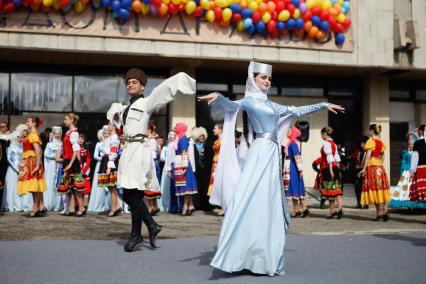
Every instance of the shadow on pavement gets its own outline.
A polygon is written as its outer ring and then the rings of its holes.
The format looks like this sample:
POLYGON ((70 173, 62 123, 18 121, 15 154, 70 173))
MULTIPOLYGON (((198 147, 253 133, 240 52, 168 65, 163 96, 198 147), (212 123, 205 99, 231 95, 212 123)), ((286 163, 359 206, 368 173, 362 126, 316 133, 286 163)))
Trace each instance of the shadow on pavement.
POLYGON ((381 238, 389 240, 397 240, 410 242, 415 246, 426 246, 426 239, 422 238, 414 237, 406 235, 396 234, 391 234, 393 235, 387 234, 375 234, 372 236, 379 238, 381 238))

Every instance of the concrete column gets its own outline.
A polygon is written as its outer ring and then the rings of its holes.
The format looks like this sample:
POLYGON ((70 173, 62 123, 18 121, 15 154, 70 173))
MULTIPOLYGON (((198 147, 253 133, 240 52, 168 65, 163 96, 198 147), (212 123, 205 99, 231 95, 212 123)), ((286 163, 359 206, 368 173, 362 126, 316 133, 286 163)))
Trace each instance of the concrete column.
MULTIPOLYGON (((182 95, 178 95, 175 99, 170 105, 169 119, 170 127, 172 130, 177 123, 182 122, 187 124, 189 130, 195 126, 196 126, 196 109, 195 111, 196 103, 196 96, 182 95)), ((195 79, 196 72, 195 68, 191 67, 177 66, 178 67, 173 67, 170 72, 172 76, 180 72, 185 72, 190 76, 195 79)))
POLYGON ((426 104, 416 104, 415 109, 415 119, 416 123, 415 127, 417 127, 422 124, 426 124, 426 104))
MULTIPOLYGON (((390 147, 390 114, 389 91, 389 81, 388 77, 380 75, 370 75, 364 83, 363 90, 363 128, 365 133, 367 133, 369 124, 376 124, 381 125, 382 129, 381 138, 388 148, 390 147)), ((385 159, 384 166, 389 178, 390 176, 390 152, 389 149, 385 152, 385 159)))

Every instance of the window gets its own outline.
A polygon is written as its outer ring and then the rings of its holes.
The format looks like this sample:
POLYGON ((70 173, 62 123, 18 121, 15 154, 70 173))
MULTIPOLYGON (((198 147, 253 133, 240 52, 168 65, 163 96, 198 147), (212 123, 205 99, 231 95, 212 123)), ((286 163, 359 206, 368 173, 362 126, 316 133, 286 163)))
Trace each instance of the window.
POLYGON ((7 73, 0 73, 0 113, 3 114, 8 113, 9 107, 9 74, 7 73))
POLYGON ((422 102, 426 102, 426 84, 423 83, 423 84, 420 83, 416 85, 416 100, 422 102))
POLYGON ((410 86, 409 84, 404 82, 393 81, 391 82, 390 83, 390 87, 389 94, 391 101, 392 99, 399 100, 410 100, 411 97, 410 86))
POLYGON ((222 92, 227 92, 228 90, 228 86, 225 84, 206 83, 197 83, 196 89, 202 91, 208 91, 215 92, 213 91, 222 92))
POLYGON ((12 84, 11 101, 15 109, 19 111, 50 111, 67 112, 71 111, 72 95, 72 76, 59 75, 53 74, 25 73, 19 73, 17 74, 12 74, 11 77, 12 84))
POLYGON ((284 86, 281 91, 282 96, 283 95, 289 96, 310 97, 323 97, 324 95, 324 89, 319 87, 290 87, 284 86))

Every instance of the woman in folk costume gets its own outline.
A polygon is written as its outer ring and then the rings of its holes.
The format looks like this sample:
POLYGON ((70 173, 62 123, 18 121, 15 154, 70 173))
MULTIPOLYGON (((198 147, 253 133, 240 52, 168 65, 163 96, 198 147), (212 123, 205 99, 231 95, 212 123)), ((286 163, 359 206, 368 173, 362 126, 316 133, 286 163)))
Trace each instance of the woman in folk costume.
POLYGON ((145 73, 141 69, 132 68, 127 73, 125 77, 127 92, 131 97, 129 105, 113 104, 107 114, 109 121, 114 120, 116 124, 123 125, 124 135, 127 143, 120 159, 118 174, 118 187, 123 188, 123 199, 131 207, 132 223, 132 227, 129 239, 123 248, 128 252, 132 252, 136 245, 143 241, 141 231, 142 222, 144 222, 148 228, 150 243, 152 247, 156 247, 155 241, 162 227, 156 223, 150 214, 143 200, 145 189, 160 191, 159 183, 156 175, 154 161, 149 143, 147 139, 147 131, 150 118, 154 112, 173 100, 178 95, 194 95, 196 90, 195 85, 196 81, 186 74, 181 72, 165 80, 153 90, 149 96, 145 97, 143 93, 148 79, 145 73))
POLYGON ((176 138, 176 132, 172 131, 168 133, 167 141, 168 139, 168 144, 162 148, 160 159, 164 164, 162 175, 160 189, 161 187, 161 197, 158 201, 158 206, 161 211, 168 211, 170 208, 170 195, 172 183, 174 184, 173 178, 171 173, 172 169, 172 162, 174 158, 175 154, 174 146, 174 142, 176 138))
POLYGON ((59 164, 56 160, 57 152, 61 151, 62 143, 62 128, 58 126, 52 126, 52 132, 50 136, 50 142, 46 146, 44 153, 45 177, 47 185, 47 190, 44 194, 44 201, 46 209, 50 211, 56 211, 60 210, 61 204, 61 195, 58 194, 57 189, 57 182, 58 176, 59 164))
POLYGON ((258 274, 266 274, 271 276, 284 273, 284 251, 286 236, 290 219, 287 205, 282 187, 282 181, 280 165, 280 145, 278 141, 282 141, 283 135, 287 130, 293 116, 300 116, 327 108, 334 112, 344 110, 340 106, 324 103, 300 107, 287 106, 274 103, 268 99, 267 94, 271 84, 272 65, 251 62, 248 69, 248 76, 246 85, 245 98, 238 101, 231 101, 216 92, 198 99, 220 106, 225 109, 225 118, 224 131, 218 165, 216 170, 214 187, 210 202, 225 208, 225 216, 220 235, 217 251, 211 263, 212 266, 230 273, 246 269, 258 274), (240 171, 235 150, 234 130, 236 118, 239 110, 247 111, 249 120, 250 133, 256 132, 255 141, 250 134, 249 144, 251 144, 246 156, 242 172, 240 171))
POLYGON ((293 206, 293 214, 290 216, 295 217, 300 216, 304 218, 309 214, 309 210, 305 199, 305 189, 303 177, 303 169, 301 157, 300 147, 300 143, 297 139, 301 136, 301 132, 296 126, 288 129, 288 136, 289 140, 285 149, 286 155, 286 160, 290 160, 289 171, 289 178, 288 182, 283 181, 286 189, 285 193, 287 200, 292 200, 293 206), (298 208, 299 200, 302 206, 302 212, 298 208))
POLYGON ((17 193, 17 188, 19 169, 20 165, 22 161, 23 147, 24 136, 22 132, 18 131, 13 131, 10 141, 10 145, 7 149, 6 154, 7 155, 8 167, 5 179, 5 181, 1 211, 16 212, 24 211, 23 196, 19 196, 17 193))
POLYGON ((90 174, 91 160, 91 156, 89 151, 86 147, 86 135, 80 132, 79 139, 81 163, 81 171, 83 176, 84 182, 84 190, 83 192, 82 190, 84 207, 87 209, 89 200, 89 196, 91 191, 90 174))
POLYGON ((46 191, 46 181, 44 177, 44 167, 42 162, 41 141, 38 128, 43 123, 41 119, 37 117, 29 117, 26 123, 30 132, 23 142, 23 160, 20 168, 18 182, 18 187, 17 191, 19 195, 25 195, 31 192, 33 199, 33 207, 32 212, 27 216, 31 218, 43 216, 46 213, 44 208, 43 197, 43 192, 46 191))
POLYGON ((104 155, 103 151, 104 147, 103 146, 104 142, 109 136, 108 130, 108 126, 106 125, 101 129, 97 132, 98 141, 96 144, 93 157, 96 162, 93 179, 90 198, 89 203, 87 210, 90 212, 108 212, 111 208, 111 193, 107 188, 98 186, 98 174, 102 158, 104 155))
POLYGON ((119 197, 117 189, 117 179, 118 157, 119 140, 114 123, 109 123, 108 128, 109 137, 105 139, 103 143, 103 157, 102 157, 98 174, 98 186, 108 188, 111 193, 111 212, 106 216, 110 217, 114 217, 120 214, 121 210, 121 206, 119 197))
MULTIPOLYGON (((147 133, 148 135, 148 139, 152 152, 152 156, 154 160, 155 170, 156 175, 159 182, 161 177, 160 169, 159 156, 158 146, 156 138, 156 127, 153 123, 149 123, 148 129, 147 133)), ((145 191, 145 197, 148 203, 148 209, 151 215, 153 216, 157 215, 160 210, 157 204, 157 199, 161 197, 161 191, 153 190, 149 189, 145 191)))
POLYGON ((365 146, 366 155, 365 155, 363 168, 360 174, 364 177, 364 181, 361 196, 361 205, 375 205, 376 209, 376 216, 375 221, 383 220, 384 221, 388 221, 389 217, 388 209, 387 205, 391 198, 390 199, 389 181, 383 165, 384 157, 384 153, 386 147, 382 140, 380 140, 379 135, 381 132, 381 127, 376 124, 371 124, 369 127, 369 134, 370 138, 367 142, 365 146))
POLYGON ((413 148, 413 152, 410 171, 412 175, 412 183, 410 189, 410 200, 413 202, 418 202, 419 206, 418 207, 424 208, 426 204, 426 152, 425 129, 425 125, 421 125, 418 129, 418 135, 419 139, 415 142, 413 148))
POLYGON ((327 126, 321 129, 321 137, 324 141, 321 151, 321 159, 322 163, 321 168, 321 176, 322 180, 321 193, 329 202, 330 208, 330 214, 326 219, 331 219, 335 217, 340 220, 343 216, 343 195, 340 165, 341 160, 338 152, 337 147, 332 138, 334 131, 332 128, 327 126), (336 202, 338 207, 336 210, 336 202))
POLYGON ((176 196, 184 196, 184 202, 182 212, 182 214, 186 216, 192 214, 195 210, 192 198, 192 195, 197 194, 197 184, 194 171, 194 166, 193 160, 190 156, 190 149, 194 147, 190 143, 188 137, 187 139, 186 133, 188 128, 186 124, 182 123, 177 123, 175 129, 177 137, 174 143, 175 145, 175 157, 173 166, 174 170, 175 184, 176 192, 176 196))
MULTIPOLYGON (((75 214, 77 217, 81 217, 85 215, 86 211, 83 200, 82 191, 84 191, 84 182, 81 170, 80 162, 81 158, 80 154, 79 135, 77 127, 79 120, 79 116, 72 113, 70 113, 64 116, 64 123, 68 130, 63 139, 62 152, 63 150, 63 172, 60 184, 58 187, 58 192, 65 195, 69 195, 69 211, 64 213, 64 215, 71 216, 75 214), (75 199, 77 202, 79 212, 75 213, 76 206, 75 207, 75 199)), ((63 207, 68 207, 65 203, 63 207)))
POLYGON ((313 170, 316 172, 316 176, 314 184, 314 190, 315 190, 319 191, 321 196, 320 203, 320 209, 324 209, 325 208, 325 204, 326 198, 321 194, 322 190, 321 188, 322 184, 321 171, 322 159, 323 158, 319 157, 317 159, 313 161, 312 166, 313 170))

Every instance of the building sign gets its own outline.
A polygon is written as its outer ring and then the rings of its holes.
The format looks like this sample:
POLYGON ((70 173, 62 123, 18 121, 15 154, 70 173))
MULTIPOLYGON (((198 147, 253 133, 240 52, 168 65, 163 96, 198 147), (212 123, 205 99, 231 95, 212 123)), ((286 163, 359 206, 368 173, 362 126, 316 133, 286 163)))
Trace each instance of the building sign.
MULTIPOLYGON (((133 13, 133 16, 124 19, 111 9, 99 8, 88 6, 77 13, 74 8, 66 13, 58 11, 47 13, 22 9, 6 14, 0 15, 0 31, 13 32, 102 37, 187 42, 210 43, 232 45, 242 45, 296 48, 352 52, 354 40, 350 17, 353 13, 354 6, 352 1, 351 12, 346 11, 344 16, 342 12, 343 6, 337 15, 333 7, 326 9, 322 9, 317 6, 305 10, 302 15, 298 8, 290 14, 284 13, 288 10, 282 10, 278 15, 273 13, 272 19, 266 10, 262 14, 244 9, 237 13, 230 12, 233 18, 227 22, 211 20, 209 10, 201 17, 196 17, 185 12, 181 13, 166 14, 162 16, 139 13, 133 13)), ((226 8, 221 12, 224 16, 226 8)))

